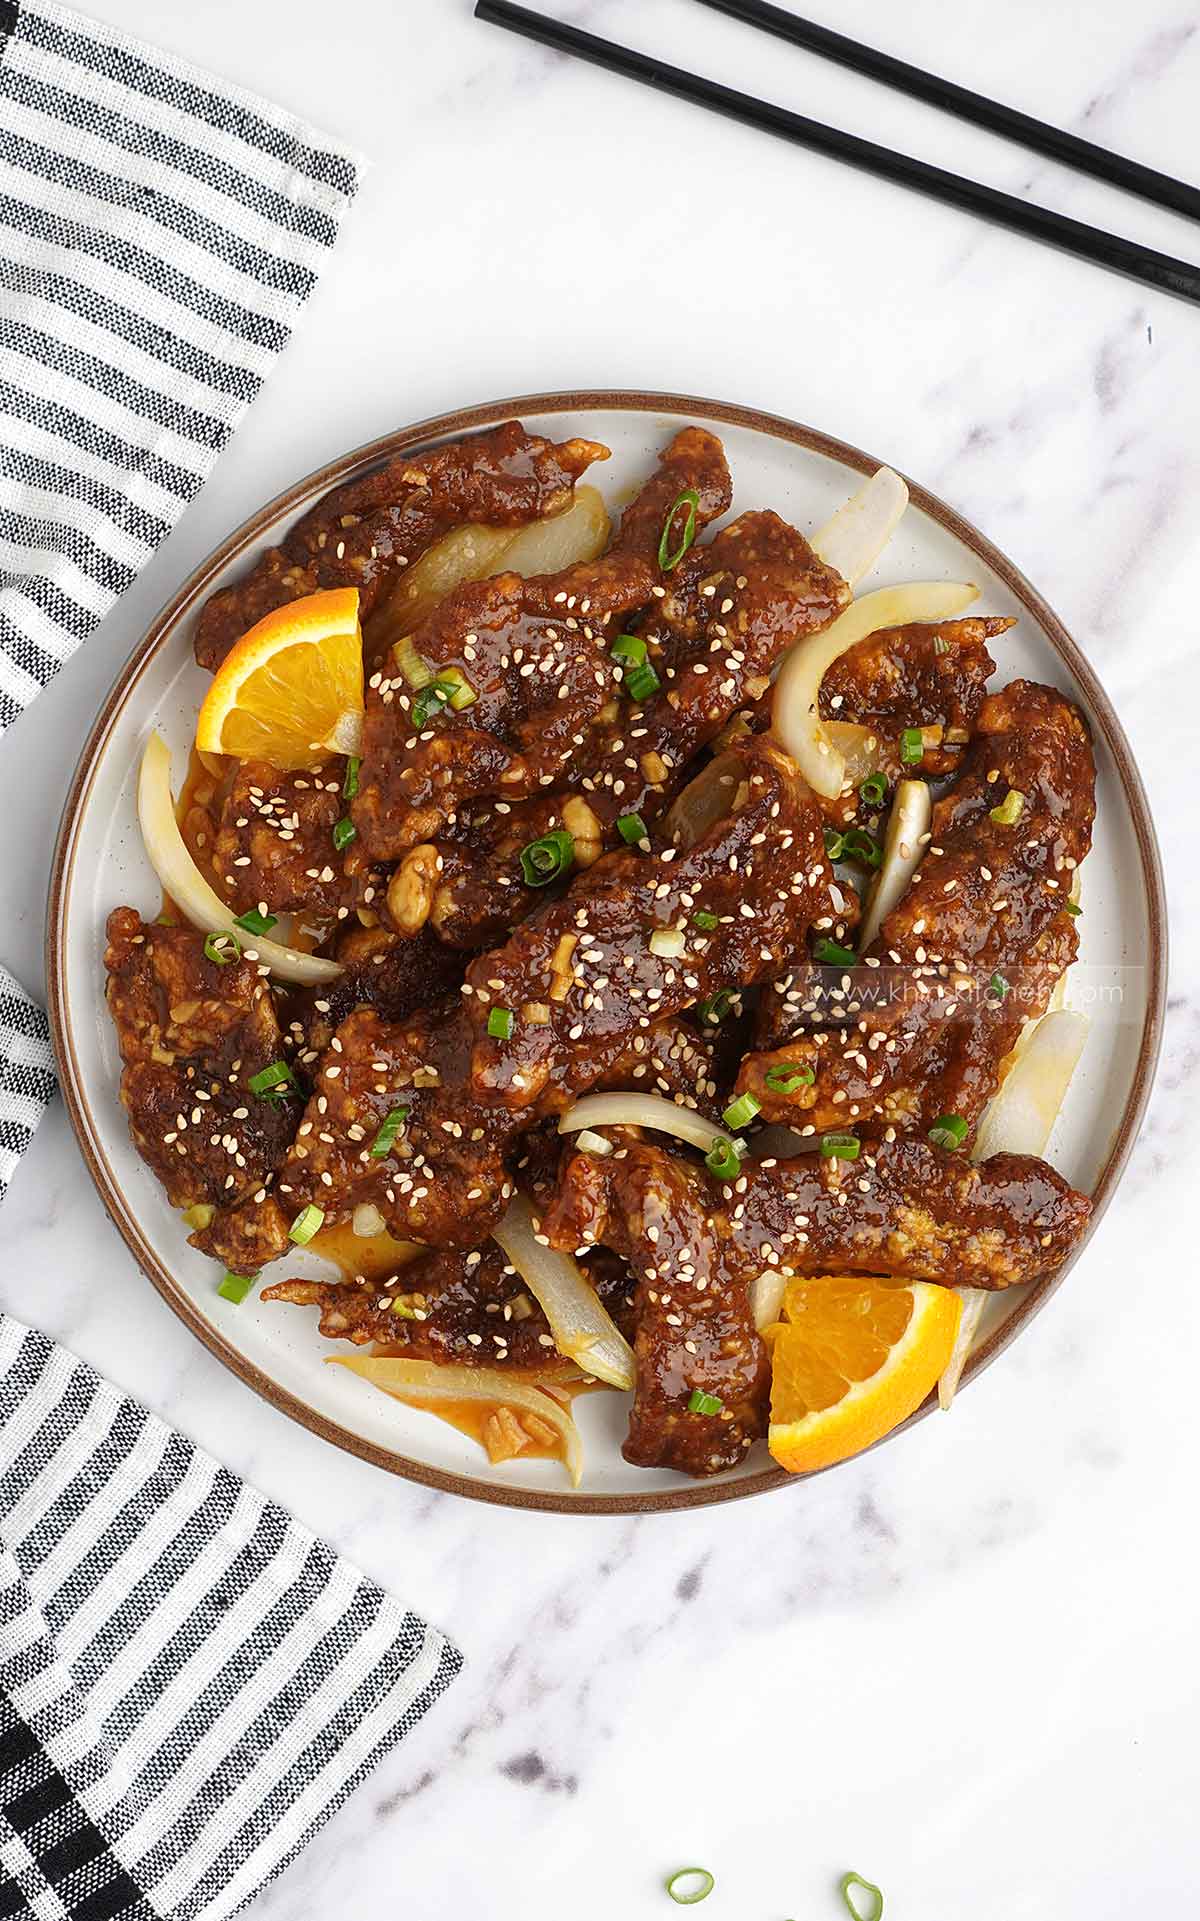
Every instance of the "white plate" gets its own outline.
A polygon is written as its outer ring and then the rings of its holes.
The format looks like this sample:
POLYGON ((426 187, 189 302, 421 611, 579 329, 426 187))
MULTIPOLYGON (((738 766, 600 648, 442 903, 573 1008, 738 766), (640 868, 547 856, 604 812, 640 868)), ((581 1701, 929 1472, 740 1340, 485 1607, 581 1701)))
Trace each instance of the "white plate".
MULTIPOLYGON (((622 1459, 624 1397, 594 1393, 576 1402, 587 1455, 584 1486, 574 1494, 560 1466, 546 1461, 491 1467, 481 1450, 437 1418, 408 1409, 324 1359, 342 1346, 321 1340, 312 1311, 248 1300, 237 1308, 217 1297, 214 1265, 187 1246, 183 1224, 132 1147, 116 1094, 121 1064, 104 999, 103 926, 112 907, 128 902, 152 917, 159 909, 158 885, 142 851, 136 820, 134 772, 149 728, 158 727, 171 747, 176 787, 181 781, 208 677, 192 661, 191 639, 197 607, 333 485, 389 456, 514 416, 556 440, 581 431, 610 445, 613 459, 592 474, 613 506, 628 498, 674 431, 690 419, 714 426, 725 442, 735 486, 735 510, 771 506, 806 532, 815 529, 879 461, 787 422, 708 402, 635 395, 545 396, 478 408, 388 437, 312 476, 241 529, 182 589, 124 668, 86 746, 64 814, 52 881, 48 933, 52 1013, 64 1089, 88 1166, 110 1213, 146 1272, 188 1324, 252 1386, 332 1440, 403 1474, 486 1499, 582 1511, 678 1507, 752 1493, 787 1482, 759 1445, 739 1468, 706 1484, 631 1466, 622 1459)), ((1157 1051, 1165 971, 1161 875, 1146 803, 1125 737, 1091 670, 1049 609, 1011 564, 947 508, 913 486, 913 502, 868 587, 911 578, 966 578, 983 588, 973 612, 1018 616, 1018 625, 997 643, 997 685, 1020 674, 1059 685, 1078 701, 1093 725, 1098 771, 1096 842, 1084 870, 1080 958, 1067 999, 1093 1016, 1089 1041, 1049 1149, 1049 1159, 1103 1207, 1115 1184, 1145 1103, 1157 1051)), ((1050 1291, 1051 1283, 997 1297, 989 1337, 968 1370, 968 1378, 1024 1324, 1050 1291)), ((286 1272, 329 1273, 325 1265, 298 1251, 286 1272)))

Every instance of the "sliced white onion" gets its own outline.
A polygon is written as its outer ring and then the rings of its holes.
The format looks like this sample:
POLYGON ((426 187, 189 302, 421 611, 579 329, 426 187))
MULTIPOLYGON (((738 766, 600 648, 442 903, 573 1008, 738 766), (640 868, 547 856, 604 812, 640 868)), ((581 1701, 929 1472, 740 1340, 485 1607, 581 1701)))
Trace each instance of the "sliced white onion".
POLYGON ((728 1137, 729 1130, 694 1111, 677 1105, 664 1097, 630 1092, 588 1095, 575 1103, 560 1119, 558 1131, 562 1134, 608 1126, 634 1126, 670 1134, 707 1152, 717 1137, 728 1137))
POLYGON ((648 944, 651 952, 659 958, 676 959, 682 957, 686 950, 686 937, 682 929, 673 927, 656 929, 651 933, 648 944))
POLYGON ((1042 1155, 1086 1041, 1089 1025, 1086 1015, 1064 1008, 1044 1014, 987 1108, 977 1129, 973 1159, 984 1160, 999 1152, 1042 1155))
POLYGON ((563 513, 533 522, 519 531, 503 556, 503 570, 528 577, 558 572, 569 566, 597 558, 607 546, 611 525, 603 498, 594 486, 582 485, 575 488, 572 504, 563 513))
POLYGON ((732 810, 743 773, 743 763, 732 752, 715 755, 680 793, 665 816, 664 827, 674 845, 684 850, 690 849, 720 820, 732 810))
POLYGON ((559 1351, 592 1374, 618 1388, 629 1390, 634 1386, 636 1369, 633 1351, 612 1320, 582 1270, 570 1256, 547 1247, 535 1237, 532 1210, 525 1196, 515 1197, 502 1221, 493 1229, 493 1236, 543 1309, 559 1351))
POLYGON ((858 952, 865 953, 874 941, 883 922, 907 892, 926 848, 932 814, 930 787, 922 779, 898 781, 885 835, 882 860, 861 926, 858 952))
POLYGON ((250 937, 236 926, 230 907, 222 902, 197 868, 185 844, 176 819, 170 781, 170 754, 159 733, 153 732, 147 742, 141 762, 138 786, 138 814, 145 850, 161 886, 194 926, 210 933, 230 933, 244 949, 251 940, 253 953, 268 970, 282 979, 303 984, 322 984, 337 978, 343 972, 339 964, 299 952, 257 935, 250 937))
POLYGON ((947 582, 918 582, 878 590, 853 602, 826 630, 801 640, 788 655, 776 684, 772 725, 776 737, 797 762, 813 790, 828 799, 839 795, 845 776, 845 760, 827 732, 819 712, 820 685, 827 670, 848 648, 880 629, 916 622, 934 622, 956 617, 978 596, 979 589, 971 584, 947 582))
POLYGON ((756 1327, 759 1332, 779 1320, 787 1284, 785 1276, 776 1270, 767 1270, 756 1277, 751 1287, 751 1305, 756 1327))
POLYGON ((947 1412, 951 1406, 988 1298, 988 1290, 963 1287, 956 1290, 962 1303, 962 1311, 951 1356, 943 1373, 938 1382, 938 1399, 940 1408, 947 1412))
POLYGON ((377 1208, 372 1203, 360 1203, 354 1208, 351 1221, 353 1236, 360 1238, 373 1238, 386 1232, 386 1222, 377 1208))
POLYGON ((870 571, 887 545, 907 506, 909 497, 907 486, 889 467, 878 469, 812 538, 810 544, 820 559, 833 568, 852 586, 870 571))
POLYGON ((427 1362, 399 1357, 367 1355, 340 1355, 328 1357, 330 1364, 344 1366, 406 1404, 426 1405, 430 1403, 475 1401, 527 1411, 556 1431, 562 1441, 564 1462, 574 1486, 581 1484, 583 1460, 582 1443, 577 1426, 558 1400, 534 1385, 513 1379, 499 1369, 427 1362))
MULTIPOLYGON (((1023 1042, 1002 1085, 986 1109, 976 1135, 971 1159, 982 1162, 997 1153, 1043 1154, 1087 1038, 1089 1022, 1082 1014, 1061 1009, 1046 1013, 1023 1042)), ((987 1300, 987 1290, 959 1288, 963 1311, 952 1355, 938 1386, 939 1405, 944 1411, 950 1408, 987 1300)))
POLYGON ((869 775, 886 766, 886 751, 884 741, 877 730, 857 723, 828 720, 824 724, 826 736, 836 751, 842 755, 844 764, 843 784, 857 785, 869 775))
POLYGON ((614 1151, 613 1141, 598 1133, 585 1129, 578 1135, 576 1145, 580 1151, 603 1158, 610 1156, 614 1151))

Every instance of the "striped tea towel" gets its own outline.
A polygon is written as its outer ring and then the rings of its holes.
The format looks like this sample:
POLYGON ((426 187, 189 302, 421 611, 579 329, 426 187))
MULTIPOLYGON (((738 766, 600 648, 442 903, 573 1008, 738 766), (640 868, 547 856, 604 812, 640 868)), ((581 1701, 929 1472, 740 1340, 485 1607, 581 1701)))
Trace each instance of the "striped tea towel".
POLYGON ((295 1854, 381 1757, 407 1734, 462 1667, 458 1650, 271 1503, 48 1338, 0 1315, 0 1917, 26 1915, 47 1921, 215 1921, 235 1913, 295 1854))
MULTIPOLYGON (((273 365, 328 255, 358 183, 362 162, 337 144, 269 103, 50 0, 0 0, 0 735, 44 687, 133 579, 200 487, 273 365)), ((12 1051, 6 1017, 0 1020, 0 1190, 36 1119, 36 1090, 21 1067, 26 1034, 12 1051)), ((15 987, 5 975, 0 990, 11 1002, 15 987)))
POLYGON ((42 1010, 32 1002, 9 973, 0 964, 0 1199, 55 1089, 56 1082, 47 1019, 42 1010))

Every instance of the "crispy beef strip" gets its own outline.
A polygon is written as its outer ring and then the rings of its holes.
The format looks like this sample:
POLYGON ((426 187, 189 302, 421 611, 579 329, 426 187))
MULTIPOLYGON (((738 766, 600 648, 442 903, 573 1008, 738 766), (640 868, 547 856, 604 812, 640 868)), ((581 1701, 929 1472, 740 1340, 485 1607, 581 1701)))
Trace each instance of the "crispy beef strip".
POLYGON ((637 1141, 602 1159, 579 1153, 568 1158, 556 1197, 541 1223, 552 1245, 568 1251, 599 1242, 628 1261, 636 1278, 634 1303, 636 1384, 624 1454, 634 1465, 666 1467, 701 1477, 735 1466, 766 1429, 770 1376, 768 1352, 755 1326, 750 1297, 751 1264, 740 1256, 720 1209, 720 1188, 681 1159, 637 1141), (722 1409, 711 1416, 690 1411, 687 1401, 696 1389, 717 1397, 722 1409))
MULTIPOLYGON (((609 855, 523 924, 508 945, 471 962, 455 1012, 428 1011, 397 1025, 361 1009, 343 1022, 314 1074, 314 1095, 275 1185, 281 1206, 294 1214, 310 1203, 341 1219, 360 1201, 373 1202, 394 1234, 438 1245, 475 1246, 490 1229, 513 1193, 508 1163, 520 1136, 636 1056, 636 1040, 710 995, 775 972, 802 944, 811 921, 827 907, 830 880, 815 802, 791 761, 768 741, 742 749, 744 803, 687 853, 609 855), (396 1104, 412 1108, 404 1130, 381 1159, 369 1152, 381 1124, 396 1104), (656 952, 650 941, 674 928, 683 939, 683 954, 656 952), (489 1035, 489 1017, 497 1008, 513 1013, 511 1036, 489 1035), (716 914, 717 928, 696 927, 695 912, 716 914)), ((267 1220, 256 1266, 284 1252, 278 1221, 267 1220)))
POLYGON ((379 886, 379 876, 371 872, 354 846, 339 852, 332 839, 333 826, 347 812, 342 790, 346 763, 339 758, 314 772, 282 772, 261 761, 239 762, 221 816, 212 854, 218 889, 239 912, 263 905, 272 913, 306 912, 319 920, 344 919, 379 886))
POLYGON ((463 960, 425 931, 408 940, 383 926, 365 927, 355 922, 340 932, 333 942, 329 955, 341 963, 344 971, 337 979, 314 987, 292 987, 280 1002, 280 1022, 296 1047, 298 1060, 308 1066, 326 1051, 337 1028, 358 1007, 374 1008, 387 1022, 401 1022, 422 1009, 453 1004, 459 992, 463 960))
POLYGON ((749 1056, 738 1085, 759 1099, 764 1117, 814 1129, 860 1124, 926 1128, 939 1114, 954 1113, 973 1124, 998 1086, 1000 1068, 1027 1018, 1043 1011, 1059 975, 1073 958, 1078 940, 1066 907, 1073 871, 1089 850, 1094 809, 1094 764, 1085 724, 1075 706, 1054 689, 1019 680, 985 700, 961 779, 935 806, 930 847, 906 895, 885 922, 862 967, 842 987, 847 1024, 805 1034, 772 1053, 749 1056), (769 1085, 793 1064, 814 1074, 813 1082, 785 1092, 769 1085), (1010 826, 991 818, 1012 789, 1023 796, 1020 818, 1010 826))
MULTIPOLYGON (((357 1345, 372 1343, 402 1357, 461 1365, 540 1370, 560 1360, 545 1316, 520 1275, 507 1262, 500 1248, 491 1240, 475 1251, 439 1250, 420 1255, 381 1282, 361 1276, 335 1284, 292 1278, 262 1290, 262 1300, 319 1307, 319 1332, 329 1339, 346 1339, 357 1345)), ((587 1271, 602 1301, 616 1320, 630 1326, 631 1281, 627 1267, 603 1249, 587 1261, 587 1271)))
MULTIPOLYGON (((377 857, 395 858, 409 847, 450 834, 463 807, 489 796, 500 805, 492 820, 489 898, 481 900, 468 864, 439 846, 449 869, 442 892, 459 890, 459 902, 443 906, 440 924, 457 927, 456 943, 478 946, 508 928, 530 906, 521 882, 517 856, 524 843, 557 822, 564 800, 545 810, 543 789, 573 783, 572 768, 595 764, 614 736, 604 725, 621 693, 621 670, 608 649, 623 620, 645 605, 659 581, 658 553, 664 520, 685 487, 698 493, 697 525, 726 511, 732 492, 721 443, 701 429, 689 428, 675 436, 654 475, 628 509, 608 555, 552 575, 524 579, 510 572, 464 586, 445 598, 412 638, 418 653, 436 669, 456 668, 477 696, 465 710, 440 712, 422 732, 412 725, 413 695, 387 665, 369 686, 361 789, 353 814, 366 849, 377 857), (530 799, 542 823, 518 840, 506 829, 504 814, 530 799)), ((475 841, 486 819, 476 807, 475 841)))
POLYGON ((199 1203, 230 1208, 261 1185, 283 1156, 299 1117, 299 1103, 267 1100, 249 1092, 250 1077, 285 1057, 285 1049, 269 987, 253 962, 243 959, 221 967, 204 956, 204 935, 189 928, 146 924, 130 906, 112 911, 107 922, 107 997, 124 1063, 120 1093, 137 1150, 164 1186, 171 1204, 183 1208, 199 1203))
POLYGON ((570 503, 575 483, 593 462, 609 457, 607 447, 578 438, 556 445, 511 421, 491 430, 393 461, 332 491, 292 528, 280 547, 268 549, 248 574, 212 596, 201 611, 194 640, 198 663, 214 671, 238 639, 260 619, 280 605, 321 588, 357 586, 364 620, 406 568, 455 525, 471 522, 513 527, 562 512, 570 503))
POLYGON ((884 629, 861 640, 831 665, 822 681, 819 710, 824 718, 849 721, 871 727, 885 750, 882 766, 891 778, 953 773, 961 764, 963 751, 973 734, 995 664, 986 643, 1009 630, 1016 622, 1008 617, 971 617, 937 623, 916 623, 884 629), (899 750, 901 732, 914 726, 930 730, 922 761, 902 763, 899 750))

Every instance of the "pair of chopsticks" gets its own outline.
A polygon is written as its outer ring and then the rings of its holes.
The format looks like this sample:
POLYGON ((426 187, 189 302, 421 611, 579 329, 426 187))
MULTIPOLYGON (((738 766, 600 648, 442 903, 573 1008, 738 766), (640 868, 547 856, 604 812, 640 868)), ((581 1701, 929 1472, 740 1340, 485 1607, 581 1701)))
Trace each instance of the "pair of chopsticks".
MULTIPOLYGON (((1200 268, 886 148, 624 47, 506 0, 476 0, 476 18, 825 155, 1170 294, 1200 304, 1200 268)), ((787 12, 766 0, 698 0, 703 4, 779 37, 1174 212, 1200 219, 1200 190, 787 12)))

